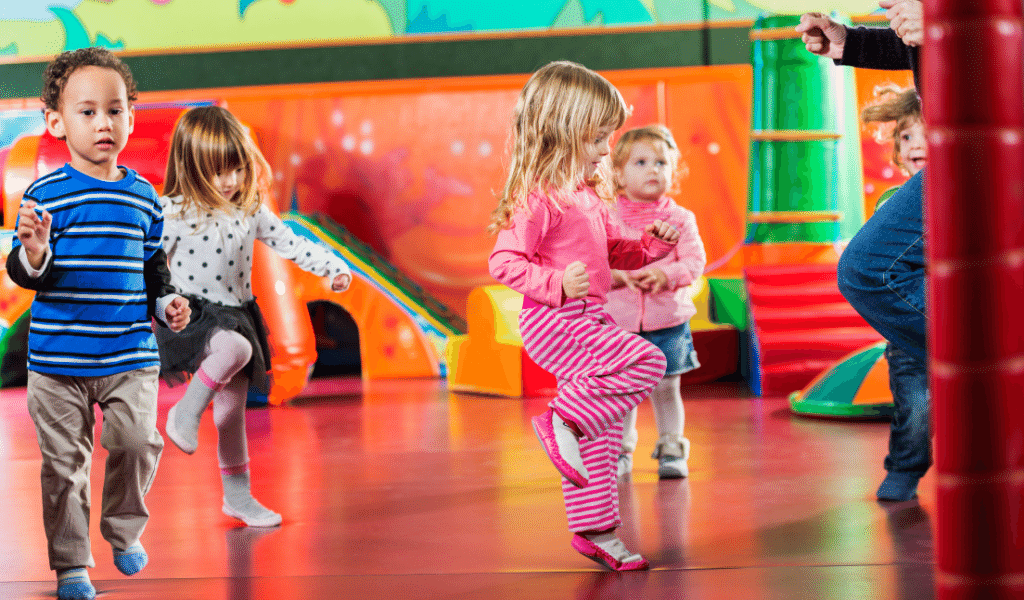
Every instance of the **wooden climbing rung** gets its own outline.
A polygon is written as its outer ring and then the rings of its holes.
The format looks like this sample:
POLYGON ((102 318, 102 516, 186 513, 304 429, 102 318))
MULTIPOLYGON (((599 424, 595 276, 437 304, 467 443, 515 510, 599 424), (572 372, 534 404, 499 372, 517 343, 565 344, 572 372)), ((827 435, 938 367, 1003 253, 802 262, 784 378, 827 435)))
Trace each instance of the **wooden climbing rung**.
POLYGON ((841 220, 842 214, 835 211, 766 211, 762 212, 752 212, 747 215, 748 223, 791 224, 825 222, 837 222, 841 220))
POLYGON ((823 130, 756 130, 758 131, 751 131, 751 141, 807 141, 836 140, 842 136, 835 132, 823 130))

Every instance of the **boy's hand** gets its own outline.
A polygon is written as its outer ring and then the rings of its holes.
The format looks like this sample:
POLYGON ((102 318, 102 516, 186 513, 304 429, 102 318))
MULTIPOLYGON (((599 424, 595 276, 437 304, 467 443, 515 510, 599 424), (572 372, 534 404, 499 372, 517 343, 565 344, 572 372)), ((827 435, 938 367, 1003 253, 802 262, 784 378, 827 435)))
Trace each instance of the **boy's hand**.
POLYGON ((563 289, 568 299, 574 299, 585 298, 588 294, 590 285, 589 278, 585 268, 585 264, 580 261, 574 261, 567 266, 563 274, 563 289))
POLYGON ((667 243, 674 244, 678 241, 680 235, 677 229, 666 221, 656 220, 645 228, 646 232, 667 243))
POLYGON ((165 310, 165 322, 170 329, 175 332, 179 332, 187 326, 190 320, 191 310, 189 306, 188 300, 183 297, 179 296, 170 301, 165 310))
POLYGON ((44 256, 49 244, 50 229, 53 217, 47 211, 43 210, 41 219, 35 210, 37 203, 31 200, 25 200, 18 212, 18 225, 16 233, 26 252, 26 257, 33 269, 39 269, 42 265, 44 256))
POLYGON ((836 60, 842 59, 844 51, 847 32, 845 26, 833 20, 826 15, 821 13, 812 12, 803 14, 795 30, 802 33, 802 40, 807 50, 814 54, 827 57, 836 60))
POLYGON ((351 275, 343 273, 338 275, 333 279, 331 287, 333 291, 339 292, 347 290, 351 282, 351 275))
POLYGON ((653 267, 638 273, 637 278, 638 285, 645 291, 649 293, 655 293, 667 288, 668 284, 667 276, 660 268, 653 267))

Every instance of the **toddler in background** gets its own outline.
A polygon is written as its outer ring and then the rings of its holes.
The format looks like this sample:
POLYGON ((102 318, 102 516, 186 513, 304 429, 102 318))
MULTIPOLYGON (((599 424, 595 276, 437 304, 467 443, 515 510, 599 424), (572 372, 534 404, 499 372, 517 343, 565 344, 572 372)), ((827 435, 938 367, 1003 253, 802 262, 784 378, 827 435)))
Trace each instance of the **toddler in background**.
MULTIPOLYGON (((608 295, 607 310, 621 327, 642 337, 662 350, 667 360, 666 374, 653 390, 651 397, 659 438, 651 455, 659 461, 658 478, 679 478, 688 476, 689 440, 684 437, 685 414, 680 391, 680 375, 700 366, 693 346, 689 320, 697 311, 688 293, 689 285, 702 275, 706 262, 706 253, 692 212, 680 206, 666 194, 673 186, 680 159, 678 148, 670 131, 660 124, 626 131, 617 142, 612 157, 619 212, 627 230, 638 236, 645 223, 657 220, 669 223, 679 231, 680 237, 674 249, 666 256, 638 270, 612 270, 612 289, 608 295)), ((624 476, 632 471, 632 455, 637 445, 636 408, 626 416, 617 473, 624 476)))
MULTIPOLYGON (((880 101, 864 108, 861 113, 861 119, 866 123, 894 123, 891 136, 893 146, 891 161, 911 178, 927 165, 927 146, 921 101, 915 88, 904 89, 892 84, 875 88, 874 95, 880 101)), ((896 186, 883 193, 874 207, 875 211, 900 187, 896 186)))

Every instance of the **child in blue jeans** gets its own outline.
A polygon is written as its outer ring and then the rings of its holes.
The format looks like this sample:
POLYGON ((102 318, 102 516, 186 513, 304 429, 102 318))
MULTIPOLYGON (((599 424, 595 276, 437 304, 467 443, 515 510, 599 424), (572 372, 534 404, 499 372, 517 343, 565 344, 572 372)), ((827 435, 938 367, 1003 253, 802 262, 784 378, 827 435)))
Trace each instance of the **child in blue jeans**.
MULTIPOLYGON (((927 383, 927 371, 921 363, 897 344, 889 342, 884 353, 889 365, 890 388, 894 399, 895 409, 891 424, 888 454, 883 462, 888 474, 875 494, 879 500, 903 501, 912 499, 916 494, 917 483, 931 465, 930 406, 927 383)), ((920 215, 921 179, 917 176, 927 164, 927 147, 920 99, 915 88, 901 89, 895 86, 879 87, 874 93, 882 100, 865 108, 861 114, 863 122, 894 123, 892 134, 893 147, 892 162, 911 178, 898 192, 900 204, 895 213, 897 220, 906 219, 902 211, 913 204, 915 215, 920 215)), ((906 238, 911 247, 923 251, 923 235, 919 236, 915 227, 906 238)), ((891 271, 893 283, 915 277, 908 268, 891 271)), ((865 256, 865 246, 857 243, 850 256, 862 260, 874 260, 865 256)), ((918 301, 912 294, 904 293, 902 303, 909 307, 918 301)), ((890 215, 882 214, 867 233, 877 232, 880 222, 890 215)), ((876 212, 885 211, 884 200, 876 206, 876 212)), ((920 312, 924 312, 923 295, 918 297, 920 312)), ((901 295, 898 285, 892 291, 901 295)), ((923 256, 919 265, 923 272, 923 256)), ((908 289, 919 289, 914 285, 908 289)))

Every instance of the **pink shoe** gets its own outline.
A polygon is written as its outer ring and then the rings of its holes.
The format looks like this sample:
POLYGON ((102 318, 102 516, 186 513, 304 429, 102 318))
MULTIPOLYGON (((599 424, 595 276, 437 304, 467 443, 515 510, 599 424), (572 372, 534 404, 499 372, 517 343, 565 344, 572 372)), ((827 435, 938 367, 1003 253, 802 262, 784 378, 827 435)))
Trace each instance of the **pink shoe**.
POLYGON ((581 488, 588 486, 588 474, 579 449, 579 440, 576 435, 553 410, 550 409, 541 415, 532 418, 533 428, 545 451, 560 474, 574 485, 581 488))
POLYGON ((583 555, 613 571, 624 571, 645 570, 649 568, 649 562, 639 554, 631 553, 619 539, 615 538, 601 546, 581 535, 575 534, 571 543, 572 547, 583 555))

